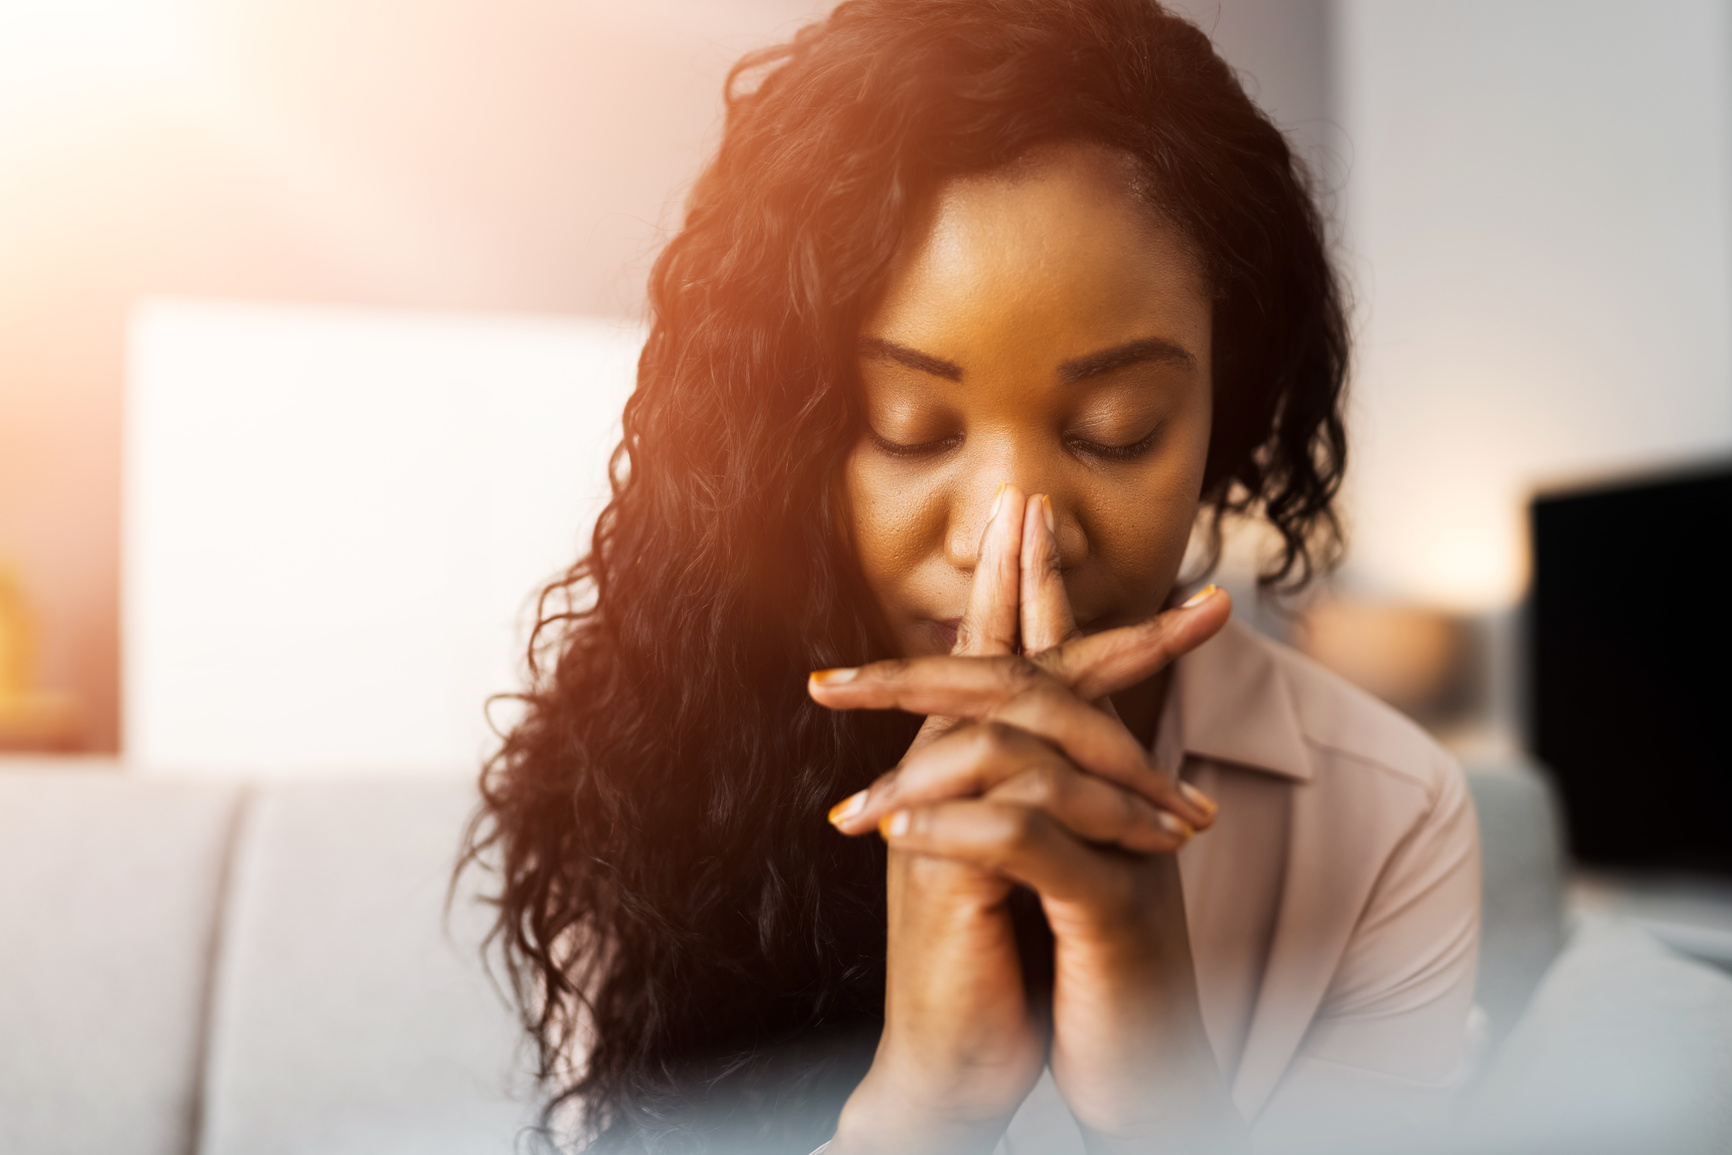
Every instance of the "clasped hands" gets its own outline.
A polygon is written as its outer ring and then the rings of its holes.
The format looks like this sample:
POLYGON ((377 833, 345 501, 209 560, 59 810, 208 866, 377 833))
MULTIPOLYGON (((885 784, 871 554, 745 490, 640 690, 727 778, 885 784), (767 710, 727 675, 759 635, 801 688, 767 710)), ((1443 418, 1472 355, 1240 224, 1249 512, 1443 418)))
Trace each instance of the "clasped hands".
POLYGON ((1242 1133, 1202 1027, 1174 850, 1214 821, 1215 803, 1161 771, 1113 711, 1109 696, 1142 682, 1219 631, 1231 613, 1228 596, 1215 590, 1144 622, 1084 637, 1077 627, 1060 571, 1050 501, 1004 486, 983 535, 969 603, 953 653, 814 673, 809 689, 816 702, 834 709, 897 708, 928 717, 900 764, 834 810, 830 820, 847 835, 880 831, 889 846, 886 1024, 872 1067, 843 1110, 831 1155, 990 1152, 1046 1064, 1094 1152, 1188 1150, 1242 1133), (1036 892, 1054 936, 1054 983, 1050 1019, 1028 1005, 1007 901, 1018 883, 1036 892))

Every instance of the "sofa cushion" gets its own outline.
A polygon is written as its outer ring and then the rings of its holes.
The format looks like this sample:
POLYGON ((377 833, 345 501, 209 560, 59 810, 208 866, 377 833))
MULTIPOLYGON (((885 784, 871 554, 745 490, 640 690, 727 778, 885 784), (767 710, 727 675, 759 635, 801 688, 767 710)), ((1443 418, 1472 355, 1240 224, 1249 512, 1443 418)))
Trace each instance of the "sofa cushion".
POLYGON ((192 1150, 207 985, 224 864, 239 792, 233 785, 134 778, 117 771, 5 759, 0 767, 0 1149, 12 1155, 187 1155, 192 1150))
POLYGON ((285 785, 261 789, 249 799, 234 867, 214 1002, 201 1155, 507 1153, 533 1115, 527 1080, 517 1074, 521 1029, 482 966, 479 949, 489 912, 461 894, 447 921, 443 905, 464 822, 477 800, 471 785, 434 779, 285 785))
POLYGON ((1469 1114, 1470 1126, 1452 1150, 1493 1153, 1570 1152, 1574 1155, 1711 1155, 1732 1151, 1732 976, 1674 954, 1633 924, 1607 919, 1583 919, 1482 1078, 1469 1114))

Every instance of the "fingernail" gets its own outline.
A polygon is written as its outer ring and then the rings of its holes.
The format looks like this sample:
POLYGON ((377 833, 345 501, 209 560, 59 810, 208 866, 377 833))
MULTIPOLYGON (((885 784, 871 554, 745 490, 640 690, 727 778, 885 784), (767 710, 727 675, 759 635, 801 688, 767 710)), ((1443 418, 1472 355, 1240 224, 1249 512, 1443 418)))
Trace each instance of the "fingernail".
POLYGON ((1180 782, 1177 787, 1185 799, 1212 816, 1218 811, 1218 804, 1205 794, 1187 782, 1180 782))
POLYGON ((1194 834, 1194 829, 1187 823, 1175 815, 1165 811, 1159 811, 1158 815, 1161 825, 1170 833, 1187 842, 1194 834))
POLYGON ((832 668, 812 672, 809 676, 811 682, 820 685, 836 685, 853 680, 858 674, 858 668, 832 668))
POLYGON ((1045 524, 1049 535, 1056 535, 1056 522, 1050 496, 1044 494, 1040 497, 1045 524))
POLYGON ((1213 597, 1219 590, 1218 585, 1211 583, 1193 595, 1183 603, 1180 608, 1185 609, 1192 608, 1199 605, 1213 597))
POLYGON ((989 512, 988 522, 995 520, 1003 503, 1004 492, 1008 485, 1008 481, 1000 484, 996 493, 993 503, 989 512))
POLYGON ((898 837, 906 834, 910 826, 910 813, 905 810, 899 810, 887 815, 879 821, 879 831, 883 837, 898 837))
POLYGON ((850 796, 830 809, 828 813, 828 819, 833 825, 837 825, 852 818, 864 809, 867 797, 867 791, 862 790, 850 796))

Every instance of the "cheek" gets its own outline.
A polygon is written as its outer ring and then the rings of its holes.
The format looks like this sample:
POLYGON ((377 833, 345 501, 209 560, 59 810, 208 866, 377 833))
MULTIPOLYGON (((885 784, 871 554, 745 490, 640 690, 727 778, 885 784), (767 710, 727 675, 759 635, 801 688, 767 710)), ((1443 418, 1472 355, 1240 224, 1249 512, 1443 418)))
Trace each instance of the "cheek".
POLYGON ((925 559, 941 545, 944 523, 936 487, 912 470, 876 459, 869 447, 861 446, 851 452, 843 475, 853 541, 866 581, 885 610, 893 613, 900 592, 925 559))
POLYGON ((1151 483, 1116 491, 1102 503, 1103 511, 1095 537, 1099 554, 1121 589, 1145 594, 1150 601, 1163 599, 1176 574, 1188 542, 1197 507, 1196 492, 1184 486, 1151 483))
POLYGON ((1140 614, 1154 613, 1170 591, 1188 545, 1198 508, 1208 444, 1207 420, 1188 429, 1182 440, 1121 483, 1106 488, 1099 500, 1095 534, 1096 549, 1128 606, 1140 614))

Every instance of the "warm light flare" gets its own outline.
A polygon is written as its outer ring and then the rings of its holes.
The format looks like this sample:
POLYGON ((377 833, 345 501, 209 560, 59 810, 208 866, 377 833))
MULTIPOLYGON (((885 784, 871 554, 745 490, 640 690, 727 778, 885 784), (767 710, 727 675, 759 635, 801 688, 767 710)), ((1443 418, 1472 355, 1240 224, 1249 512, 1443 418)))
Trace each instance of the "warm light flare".
POLYGON ((118 71, 169 70, 184 62, 189 29, 186 10, 173 0, 0 0, 0 99, 16 100, 45 83, 86 82, 112 76, 118 71))

